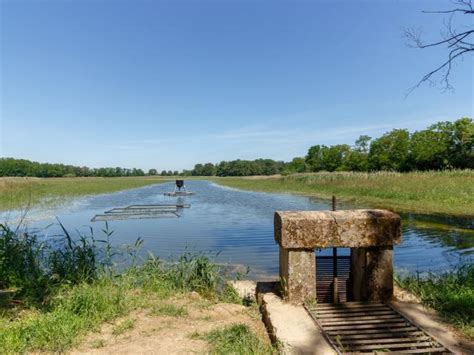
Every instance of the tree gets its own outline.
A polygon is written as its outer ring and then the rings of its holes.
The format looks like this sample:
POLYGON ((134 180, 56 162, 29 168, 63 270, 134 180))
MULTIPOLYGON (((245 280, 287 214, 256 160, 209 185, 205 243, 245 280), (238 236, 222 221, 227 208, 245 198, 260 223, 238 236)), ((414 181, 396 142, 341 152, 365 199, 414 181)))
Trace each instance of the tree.
POLYGON ((344 162, 346 158, 350 151, 350 147, 345 144, 341 144, 328 147, 323 145, 322 146, 318 145, 310 147, 310 148, 306 157, 306 161, 310 167, 312 171, 319 171, 323 170, 327 171, 344 170, 344 162))
POLYGON ((285 170, 285 173, 303 173, 309 170, 309 168, 307 165, 305 158, 301 157, 295 157, 291 162, 287 164, 287 166, 285 170))
POLYGON ((429 129, 442 134, 446 136, 449 141, 448 156, 449 166, 456 168, 474 168, 474 124, 471 118, 464 117, 454 122, 439 122, 429 127, 429 129))
POLYGON ((321 162, 322 158, 322 154, 321 152, 325 147, 326 146, 316 145, 310 147, 306 156, 305 159, 306 164, 309 166, 310 170, 314 172, 322 170, 322 166, 321 162))
POLYGON ((157 175, 158 173, 157 169, 149 169, 148 174, 148 175, 153 176, 157 175))
POLYGON ((409 90, 409 93, 422 84, 428 82, 432 84, 437 84, 434 78, 437 74, 441 74, 441 78, 438 82, 443 90, 453 90, 449 80, 453 64, 461 59, 466 55, 474 53, 474 33, 473 20, 470 16, 474 15, 474 9, 471 0, 453 0, 454 8, 446 10, 436 11, 422 11, 425 13, 450 15, 445 22, 446 26, 446 30, 440 39, 426 43, 421 39, 421 30, 415 28, 405 29, 405 35, 409 41, 408 45, 412 47, 421 49, 445 47, 447 55, 444 61, 438 66, 423 76, 418 83, 409 90), (465 24, 460 21, 466 20, 466 16, 469 16, 465 24))
POLYGON ((192 170, 192 175, 195 176, 202 176, 203 174, 202 175, 203 168, 203 164, 196 164, 194 167, 193 172, 192 170))
POLYGON ((368 153, 370 145, 371 137, 367 135, 362 135, 356 140, 355 145, 355 150, 362 153, 368 153))
POLYGON ((344 169, 351 171, 369 171, 368 151, 369 153, 370 143, 371 137, 365 135, 361 135, 356 141, 354 147, 350 150, 345 159, 344 164, 344 169))
POLYGON ((409 132, 405 129, 395 129, 374 140, 370 146, 369 157, 370 168, 374 170, 385 170, 404 171, 408 170, 409 142, 409 132))
POLYGON ((449 135, 444 132, 431 129, 426 129, 413 133, 410 140, 410 165, 414 168, 421 170, 436 169, 442 169, 449 166, 449 148, 450 142, 449 135))
POLYGON ((216 169, 213 163, 207 163, 202 166, 201 172, 201 176, 212 176, 216 175, 216 169))

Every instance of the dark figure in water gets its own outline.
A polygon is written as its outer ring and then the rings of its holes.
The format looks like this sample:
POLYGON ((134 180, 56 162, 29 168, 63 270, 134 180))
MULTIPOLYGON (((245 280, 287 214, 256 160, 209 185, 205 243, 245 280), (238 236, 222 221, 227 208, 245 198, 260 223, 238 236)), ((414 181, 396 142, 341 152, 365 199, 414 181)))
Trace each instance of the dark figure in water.
POLYGON ((180 192, 181 190, 184 186, 184 180, 176 180, 176 187, 177 187, 180 192))

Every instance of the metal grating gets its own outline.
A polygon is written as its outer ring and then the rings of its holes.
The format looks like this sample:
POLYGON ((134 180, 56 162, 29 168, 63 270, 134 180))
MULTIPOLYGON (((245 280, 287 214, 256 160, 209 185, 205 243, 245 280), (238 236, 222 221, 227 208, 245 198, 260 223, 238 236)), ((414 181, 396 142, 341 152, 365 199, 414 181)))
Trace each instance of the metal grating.
MULTIPOLYGON (((316 256, 316 290, 318 302, 327 303, 333 303, 333 256, 316 256)), ((337 256, 337 281, 339 301, 344 302, 348 301, 348 294, 350 271, 350 256, 337 256)))
POLYGON ((336 304, 304 305, 308 312, 316 323, 323 331, 327 339, 339 354, 351 354, 376 353, 381 352, 393 354, 452 354, 447 349, 425 332, 393 309, 389 305, 378 303, 354 302, 336 304))
POLYGON ((92 218, 92 222, 117 220, 138 219, 174 218, 180 217, 183 208, 189 208, 190 204, 155 204, 151 205, 131 205, 127 207, 114 208, 97 215, 92 218))

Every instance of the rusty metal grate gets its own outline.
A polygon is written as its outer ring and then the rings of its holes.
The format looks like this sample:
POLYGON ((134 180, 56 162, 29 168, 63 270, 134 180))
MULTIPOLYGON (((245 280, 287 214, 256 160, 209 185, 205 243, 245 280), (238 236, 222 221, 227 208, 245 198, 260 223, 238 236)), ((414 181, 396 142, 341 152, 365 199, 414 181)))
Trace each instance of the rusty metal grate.
MULTIPOLYGON (((318 302, 327 303, 333 303, 333 264, 333 256, 316 256, 316 293, 318 302)), ((348 289, 350 273, 350 256, 337 256, 337 281, 339 301, 341 302, 345 302, 349 300, 347 291, 348 289)))
POLYGON ((308 312, 316 323, 323 331, 326 337, 339 354, 352 354, 387 352, 393 354, 452 354, 447 349, 429 335, 386 304, 358 302, 348 302, 335 305, 329 304, 305 305, 308 312))

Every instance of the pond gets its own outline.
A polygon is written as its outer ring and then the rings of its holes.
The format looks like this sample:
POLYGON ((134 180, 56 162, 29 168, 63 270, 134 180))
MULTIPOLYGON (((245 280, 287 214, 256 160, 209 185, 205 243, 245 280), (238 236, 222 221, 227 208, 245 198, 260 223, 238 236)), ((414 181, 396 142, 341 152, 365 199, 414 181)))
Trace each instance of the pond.
MULTIPOLYGON (((150 251, 161 258, 170 259, 175 258, 185 252, 204 252, 218 262, 240 270, 250 268, 250 278, 271 277, 278 274, 278 249, 273 237, 273 217, 276 210, 326 210, 330 208, 329 201, 295 195, 251 192, 224 187, 208 181, 187 181, 187 188, 196 194, 179 198, 182 203, 191 204, 190 208, 184 209, 180 218, 170 218, 108 221, 108 228, 114 232, 111 238, 113 245, 133 244, 139 236, 144 240, 143 253, 150 251)), ((474 243, 473 220, 433 216, 419 216, 406 213, 403 217, 403 243, 395 247, 394 260, 396 270, 400 273, 411 273, 431 271, 438 272, 449 269, 461 262, 470 262, 474 253, 474 243)), ((31 209, 27 214, 24 223, 27 228, 47 238, 54 238, 60 231, 55 216, 59 219, 70 232, 89 234, 91 225, 98 237, 106 222, 90 222, 94 216, 112 208, 140 204, 177 203, 178 198, 162 195, 174 189, 173 182, 124 191, 75 199, 56 207, 31 209)), ((14 221, 18 216, 3 213, 0 218, 14 221)), ((345 204, 337 208, 363 208, 368 206, 352 206, 345 204)), ((319 253, 330 253, 328 249, 319 253)))

